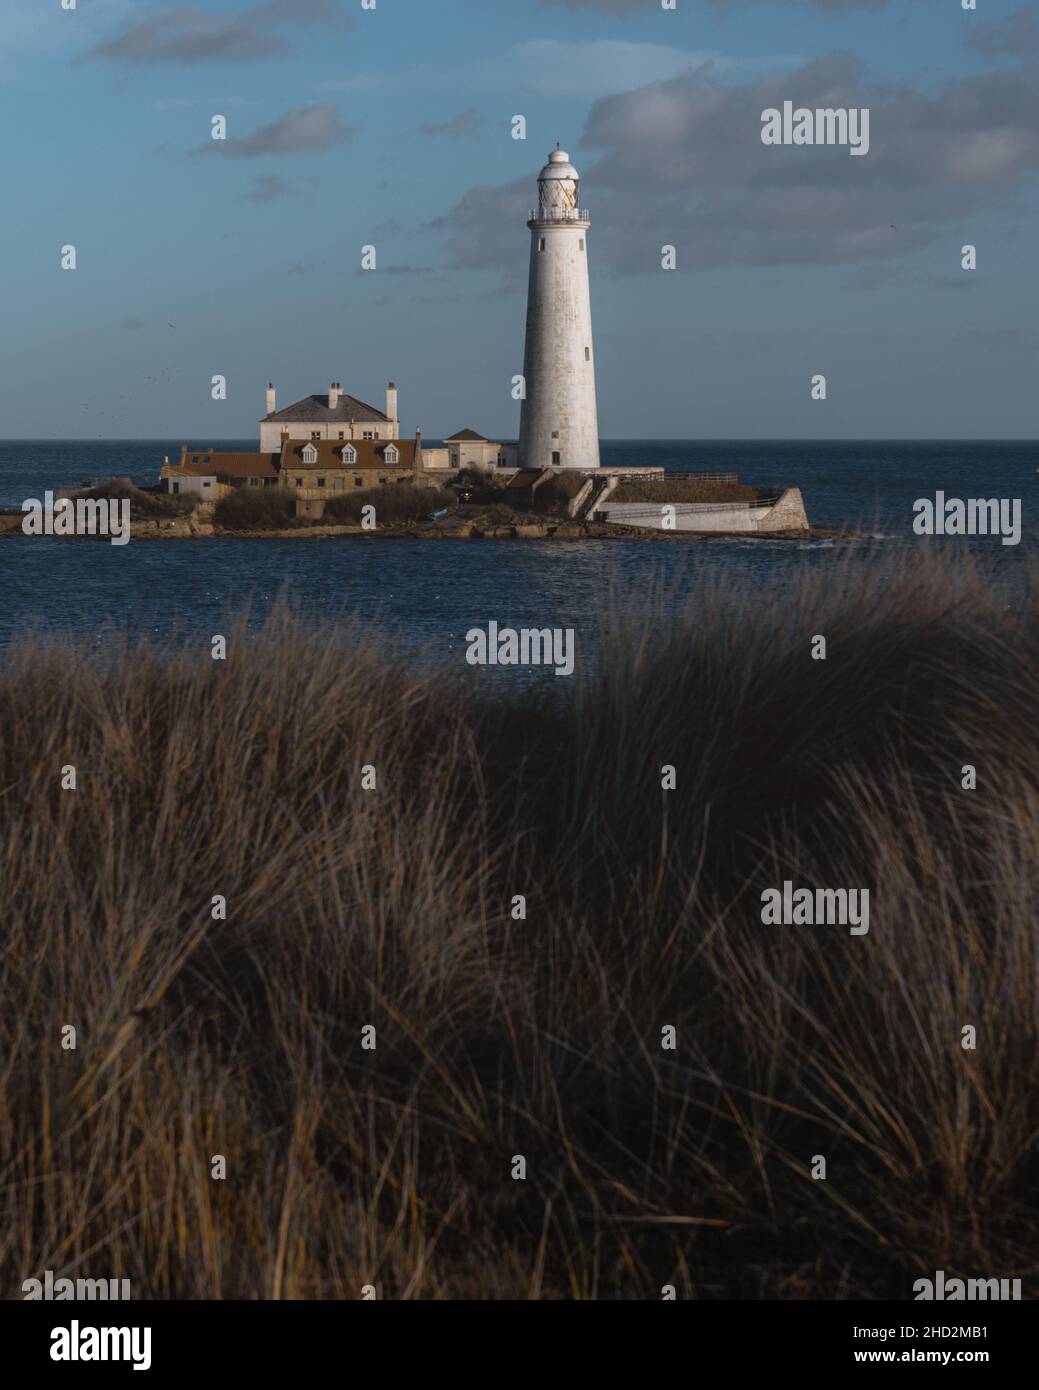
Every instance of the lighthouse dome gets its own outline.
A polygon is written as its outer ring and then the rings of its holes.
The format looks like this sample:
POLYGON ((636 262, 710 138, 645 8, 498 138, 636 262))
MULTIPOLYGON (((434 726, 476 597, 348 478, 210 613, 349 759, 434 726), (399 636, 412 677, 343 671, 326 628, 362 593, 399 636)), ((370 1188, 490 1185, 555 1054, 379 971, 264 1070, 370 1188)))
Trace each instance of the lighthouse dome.
POLYGON ((578 172, 570 162, 569 154, 558 147, 549 154, 549 160, 539 174, 539 181, 550 179, 563 179, 577 181, 579 177, 578 172))

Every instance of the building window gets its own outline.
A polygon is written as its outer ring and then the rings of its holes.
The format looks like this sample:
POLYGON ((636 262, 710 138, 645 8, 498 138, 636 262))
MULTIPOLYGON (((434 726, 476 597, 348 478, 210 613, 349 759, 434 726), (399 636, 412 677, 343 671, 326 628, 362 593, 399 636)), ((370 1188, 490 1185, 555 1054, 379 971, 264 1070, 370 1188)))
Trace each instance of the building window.
POLYGON ((380 486, 385 486, 388 484, 388 480, 385 476, 379 477, 379 482, 380 486))
POLYGON ((260 484, 260 480, 257 478, 249 478, 249 485, 253 487, 258 487, 260 484))
POLYGON ((342 452, 343 463, 353 465, 357 460, 357 451, 352 445, 348 445, 342 452))
POLYGON ((211 484, 209 480, 202 480, 202 488, 206 489, 211 487, 211 484))
POLYGON ((391 445, 385 450, 384 459, 388 466, 396 466, 399 462, 399 450, 393 445, 391 445))
POLYGON ((363 478, 359 476, 355 476, 354 482, 356 487, 363 487, 363 478))
POLYGON ((319 477, 317 480, 317 486, 320 488, 324 488, 326 485, 326 481, 325 477, 319 477))
POLYGON ((345 434, 343 431, 339 431, 337 436, 340 441, 345 440, 345 434))
POLYGON ((197 465, 198 463, 198 456, 196 455, 197 456, 192 456, 192 460, 191 460, 193 465, 197 465))
POLYGON ((336 492, 343 491, 344 487, 344 479, 341 477, 335 477, 333 487, 336 492))
POLYGON ((316 463, 318 458, 318 453, 312 444, 308 444, 304 448, 301 455, 302 459, 305 463, 316 463))
POLYGON ((362 432, 362 438, 366 440, 373 440, 377 437, 375 432, 370 430, 362 432))
POLYGON ((293 482, 296 487, 300 489, 303 485, 303 477, 294 477, 293 482))
POLYGON ((180 485, 179 481, 173 481, 171 485, 171 490, 173 494, 178 494, 180 490, 180 485))
POLYGON ((551 455, 552 461, 552 466, 560 466, 561 455, 559 451, 553 451, 551 455))
POLYGON ((313 440, 320 440, 321 436, 319 431, 312 431, 310 437, 313 440))

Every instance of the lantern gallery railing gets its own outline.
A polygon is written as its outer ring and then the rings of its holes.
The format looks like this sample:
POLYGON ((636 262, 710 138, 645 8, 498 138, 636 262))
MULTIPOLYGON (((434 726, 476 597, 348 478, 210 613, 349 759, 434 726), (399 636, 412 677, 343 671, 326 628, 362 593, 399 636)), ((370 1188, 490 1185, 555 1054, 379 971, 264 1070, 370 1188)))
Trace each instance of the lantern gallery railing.
POLYGON ((528 222, 559 222, 590 221, 589 211, 585 209, 568 209, 555 208, 542 210, 528 209, 528 222))

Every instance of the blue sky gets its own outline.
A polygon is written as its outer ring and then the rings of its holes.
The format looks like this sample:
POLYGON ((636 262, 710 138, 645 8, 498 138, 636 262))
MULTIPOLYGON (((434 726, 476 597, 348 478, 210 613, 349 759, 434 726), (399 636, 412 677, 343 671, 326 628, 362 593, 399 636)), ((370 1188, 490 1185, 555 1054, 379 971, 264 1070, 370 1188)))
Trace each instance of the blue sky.
POLYGON ((269 378, 284 405, 333 381, 379 405, 387 379, 398 382, 403 426, 432 438, 467 424, 497 438, 515 438, 519 420, 510 380, 521 369, 529 205, 539 167, 558 138, 578 165, 593 223, 589 243, 601 427, 603 437, 1035 437, 1037 176, 1039 165, 1039 4, 980 0, 975 14, 948 0, 679 0, 673 13, 650 0, 382 0, 369 12, 356 0, 200 0, 162 5, 142 0, 5 0, 0 90, 8 200, 3 231, 2 435, 9 437, 174 437, 196 442, 254 435, 269 378), (787 97, 803 105, 869 106, 873 147, 864 159, 833 149, 761 146, 760 111, 787 97), (978 245, 979 270, 960 270, 960 245, 978 245), (827 375, 828 400, 810 400, 812 374, 827 375), (677 246, 678 269, 660 270, 662 244, 677 246), (362 245, 376 245, 378 269, 360 271, 362 245), (228 400, 210 399, 212 375, 227 376, 228 400), (223 146, 208 137, 215 114, 229 122, 223 146), (74 243, 78 269, 61 271, 58 252, 74 243), (527 140, 510 138, 514 115, 526 117, 527 140))

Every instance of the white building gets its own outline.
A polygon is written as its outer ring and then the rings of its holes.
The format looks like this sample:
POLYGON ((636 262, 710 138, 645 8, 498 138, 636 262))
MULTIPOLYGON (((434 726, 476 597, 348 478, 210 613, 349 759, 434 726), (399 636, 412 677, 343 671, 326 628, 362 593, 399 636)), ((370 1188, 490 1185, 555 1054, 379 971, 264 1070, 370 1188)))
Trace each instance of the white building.
POLYGON ((386 394, 386 408, 384 412, 342 391, 338 382, 330 386, 328 395, 311 395, 281 410, 276 410, 276 394, 274 384, 268 384, 266 401, 267 413, 260 423, 260 452, 278 452, 284 438, 343 441, 356 439, 367 440, 393 440, 399 438, 399 426, 396 385, 389 383, 386 394))
POLYGON ((447 448, 450 468, 456 469, 471 467, 481 470, 487 470, 495 467, 500 463, 501 445, 490 440, 469 428, 465 428, 450 436, 445 436, 444 443, 447 448))
POLYGON ((587 251, 588 213, 579 206, 579 176, 567 153, 557 147, 538 177, 538 207, 530 212, 531 247, 524 363, 525 395, 521 408, 518 462, 524 468, 560 467, 587 470, 600 467, 587 251))

